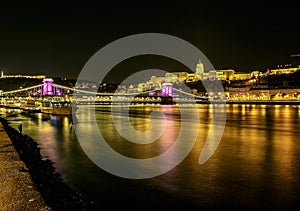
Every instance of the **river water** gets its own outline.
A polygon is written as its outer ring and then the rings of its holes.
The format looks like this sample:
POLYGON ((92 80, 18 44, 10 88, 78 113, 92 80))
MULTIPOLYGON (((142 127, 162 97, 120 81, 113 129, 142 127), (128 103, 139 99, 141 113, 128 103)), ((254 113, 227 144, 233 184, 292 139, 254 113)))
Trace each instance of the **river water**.
MULTIPOLYGON (((152 178, 142 179, 128 179, 113 175, 101 169, 91 161, 81 147, 75 132, 75 128, 80 126, 81 132, 87 141, 95 138, 89 130, 88 124, 80 121, 88 118, 94 107, 84 107, 86 113, 78 115, 76 121, 72 121, 72 117, 60 116, 51 116, 42 113, 26 115, 17 110, 1 109, 1 115, 9 120, 11 126, 17 128, 19 124, 23 123, 23 133, 29 135, 39 143, 43 156, 53 160, 57 171, 61 173, 64 181, 92 201, 92 210, 97 210, 104 207, 114 209, 120 206, 125 210, 135 210, 172 209, 179 210, 207 208, 237 208, 250 209, 255 208, 278 209, 297 208, 300 204, 300 106, 268 105, 226 105, 226 120, 225 129, 218 147, 210 159, 205 164, 199 164, 198 160, 212 122, 212 112, 214 108, 212 105, 198 105, 197 109, 200 120, 197 139, 194 147, 185 159, 173 169, 161 175, 152 178)), ((115 130, 110 111, 110 107, 100 106, 95 108, 95 114, 97 125, 106 141, 114 150, 126 156, 139 159, 157 156, 167 151, 174 143, 181 127, 180 111, 174 106, 135 106, 130 109, 130 121, 135 129, 142 132, 150 129, 149 114, 153 111, 164 111, 167 122, 166 130, 157 141, 150 144, 134 144, 127 141, 115 130)), ((117 114, 116 121, 127 118, 121 108, 117 114)), ((196 120, 191 117, 186 124, 195 129, 196 120)), ((89 151, 97 153, 97 147, 90 146, 89 151)), ((160 125, 160 118, 153 123, 160 125)))

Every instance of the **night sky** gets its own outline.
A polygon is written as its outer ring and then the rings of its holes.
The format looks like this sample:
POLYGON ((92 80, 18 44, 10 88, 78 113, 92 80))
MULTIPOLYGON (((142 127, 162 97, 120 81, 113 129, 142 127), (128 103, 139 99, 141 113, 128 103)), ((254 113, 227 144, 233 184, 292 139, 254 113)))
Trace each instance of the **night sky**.
MULTIPOLYGON (((132 34, 149 32, 170 34, 186 40, 200 49, 208 58, 216 69, 231 68, 239 72, 258 70, 263 71, 281 64, 300 64, 300 57, 290 57, 290 54, 300 54, 300 7, 293 3, 286 1, 279 3, 259 1, 238 1, 241 3, 234 3, 219 0, 203 1, 182 0, 140 1, 104 1, 89 0, 85 1, 29 1, 5 3, 1 2, 0 21, 0 68, 6 74, 45 74, 49 76, 57 76, 75 79, 88 59, 103 46, 115 40, 132 34)), ((186 67, 169 59, 152 56, 141 56, 122 62, 113 71, 121 72, 119 78, 113 78, 117 81, 132 71, 153 68, 165 69, 171 71, 187 71, 186 67)))

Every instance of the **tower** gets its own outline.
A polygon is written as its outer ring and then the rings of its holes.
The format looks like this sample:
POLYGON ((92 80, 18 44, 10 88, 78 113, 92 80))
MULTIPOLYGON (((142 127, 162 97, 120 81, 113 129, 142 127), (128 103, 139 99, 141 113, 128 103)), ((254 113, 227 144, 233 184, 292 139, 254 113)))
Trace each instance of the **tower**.
POLYGON ((204 73, 204 68, 203 64, 199 58, 199 62, 197 63, 196 70, 196 75, 198 75, 202 80, 204 73))
POLYGON ((43 81, 43 95, 53 95, 53 80, 50 78, 45 78, 43 81))
POLYGON ((167 97, 173 97, 173 93, 172 84, 170 83, 163 83, 162 85, 161 94, 162 96, 167 97))

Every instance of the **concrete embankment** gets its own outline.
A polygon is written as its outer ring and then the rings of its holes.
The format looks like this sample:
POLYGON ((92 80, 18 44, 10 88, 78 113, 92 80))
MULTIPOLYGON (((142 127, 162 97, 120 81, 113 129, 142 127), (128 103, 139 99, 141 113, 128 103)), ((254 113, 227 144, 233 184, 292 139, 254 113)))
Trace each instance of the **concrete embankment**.
POLYGON ((20 134, 17 130, 9 126, 7 121, 0 117, 0 210, 88 210, 88 203, 84 200, 82 196, 65 183, 63 181, 59 173, 56 172, 50 160, 42 158, 39 147, 33 139, 25 135, 20 134))

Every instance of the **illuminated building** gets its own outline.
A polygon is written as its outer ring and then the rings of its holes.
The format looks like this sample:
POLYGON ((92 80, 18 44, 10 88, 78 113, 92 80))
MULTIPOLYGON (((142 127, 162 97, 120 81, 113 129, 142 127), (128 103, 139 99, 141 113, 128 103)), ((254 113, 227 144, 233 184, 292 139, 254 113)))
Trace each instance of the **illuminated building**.
POLYGON ((139 83, 137 89, 138 92, 143 92, 157 89, 158 88, 160 87, 156 84, 152 82, 149 81, 145 83, 139 83))
POLYGON ((166 82, 182 82, 187 79, 188 75, 188 73, 186 72, 169 72, 171 73, 167 73, 165 74, 166 82))
POLYGON ((22 78, 37 79, 44 79, 47 77, 44 75, 19 75, 21 74, 15 75, 4 75, 4 73, 5 72, 1 71, 1 78, 22 78))
POLYGON ((232 80, 233 74, 234 76, 235 71, 231 69, 227 69, 229 70, 216 70, 216 76, 218 80, 232 80))
POLYGON ((251 79, 252 75, 251 73, 236 73, 232 75, 230 80, 246 80, 251 79))
POLYGON ((217 79, 217 71, 211 70, 213 71, 209 71, 208 75, 208 79, 214 80, 217 79))
POLYGON ((274 75, 285 74, 290 74, 295 72, 299 70, 300 69, 299 67, 295 68, 287 67, 289 68, 286 68, 272 69, 268 71, 270 75, 274 75))
POLYGON ((200 78, 201 80, 203 78, 204 74, 204 66, 200 59, 199 60, 199 61, 196 66, 196 73, 200 78))

